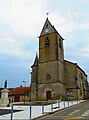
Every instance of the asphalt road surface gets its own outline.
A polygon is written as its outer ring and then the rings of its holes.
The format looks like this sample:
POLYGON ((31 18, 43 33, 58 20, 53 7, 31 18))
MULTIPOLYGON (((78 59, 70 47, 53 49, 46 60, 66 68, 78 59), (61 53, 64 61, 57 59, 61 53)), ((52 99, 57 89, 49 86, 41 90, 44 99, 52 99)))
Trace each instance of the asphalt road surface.
POLYGON ((82 103, 78 103, 80 104, 74 105, 72 106, 58 111, 52 114, 50 114, 46 116, 44 116, 40 118, 36 119, 37 120, 89 120, 89 100, 86 101, 82 103))

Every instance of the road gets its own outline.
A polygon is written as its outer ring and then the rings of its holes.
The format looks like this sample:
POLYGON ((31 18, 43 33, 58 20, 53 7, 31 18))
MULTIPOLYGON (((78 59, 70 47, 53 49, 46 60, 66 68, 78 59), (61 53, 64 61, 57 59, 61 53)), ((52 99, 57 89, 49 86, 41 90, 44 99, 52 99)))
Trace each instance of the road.
POLYGON ((80 104, 74 105, 72 106, 58 111, 52 114, 50 114, 46 116, 44 116, 36 120, 89 120, 89 100, 86 101, 82 103, 78 103, 80 104))

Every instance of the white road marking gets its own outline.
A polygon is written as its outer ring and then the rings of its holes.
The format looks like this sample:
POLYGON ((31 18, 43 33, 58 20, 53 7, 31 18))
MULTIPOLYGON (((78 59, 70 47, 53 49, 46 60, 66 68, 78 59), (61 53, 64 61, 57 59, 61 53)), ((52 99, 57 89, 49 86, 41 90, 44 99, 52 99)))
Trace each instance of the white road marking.
POLYGON ((67 115, 73 115, 81 110, 76 110, 74 111, 67 115))
POLYGON ((88 110, 81 115, 82 116, 89 116, 89 110, 88 110))

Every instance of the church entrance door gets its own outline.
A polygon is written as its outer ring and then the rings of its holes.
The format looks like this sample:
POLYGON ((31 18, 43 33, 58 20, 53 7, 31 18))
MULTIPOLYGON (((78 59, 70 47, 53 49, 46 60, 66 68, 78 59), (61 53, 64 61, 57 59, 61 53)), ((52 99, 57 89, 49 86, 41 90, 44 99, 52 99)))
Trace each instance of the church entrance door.
POLYGON ((46 100, 52 99, 51 98, 51 91, 46 91, 46 100))

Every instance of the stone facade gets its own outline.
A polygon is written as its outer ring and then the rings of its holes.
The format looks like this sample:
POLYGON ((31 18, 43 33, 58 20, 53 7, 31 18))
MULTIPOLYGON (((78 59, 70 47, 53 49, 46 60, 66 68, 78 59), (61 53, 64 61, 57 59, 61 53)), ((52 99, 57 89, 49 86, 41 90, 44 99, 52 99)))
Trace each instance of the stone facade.
POLYGON ((84 99, 88 98, 88 87, 87 76, 83 70, 76 64, 78 63, 74 63, 64 60, 64 73, 66 84, 66 92, 68 93, 72 93, 74 97, 74 99, 84 99))
POLYGON ((7 107, 9 103, 8 95, 9 89, 8 91, 5 87, 2 91, 1 89, 1 96, 0 103, 0 107, 7 107))
POLYGON ((32 68, 31 87, 31 100, 40 100, 59 99, 63 99, 69 97, 66 95, 70 93, 70 92, 74 95, 73 99, 77 99, 78 98, 82 99, 87 98, 87 85, 85 85, 85 83, 87 84, 87 76, 85 73, 77 64, 64 60, 64 56, 63 41, 64 40, 61 36, 52 25, 48 19, 49 18, 47 18, 41 33, 39 39, 39 59, 37 55, 36 56, 34 63, 31 67, 32 68), (82 79, 81 80, 78 78, 80 74, 82 75, 82 79), (77 88, 78 86, 78 81, 79 83, 79 88, 77 88))

